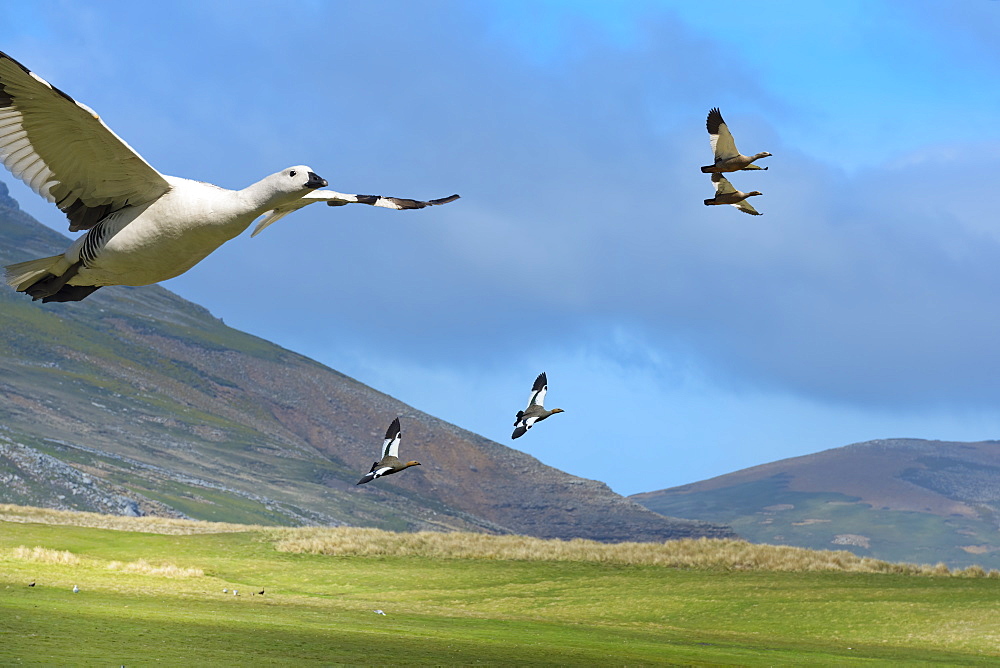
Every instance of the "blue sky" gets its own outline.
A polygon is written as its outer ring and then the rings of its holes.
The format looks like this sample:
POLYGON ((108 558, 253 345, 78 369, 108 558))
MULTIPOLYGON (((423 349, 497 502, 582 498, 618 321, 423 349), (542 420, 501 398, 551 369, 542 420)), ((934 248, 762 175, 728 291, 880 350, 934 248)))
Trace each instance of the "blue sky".
MULTIPOLYGON (((309 164, 337 190, 426 198, 461 193, 456 204, 411 213, 356 207, 303 209, 251 239, 245 234, 166 287, 205 306, 227 323, 299 351, 419 408, 627 494, 683 484, 765 462, 875 438, 912 437, 969 440, 1000 438, 1000 237, 990 181, 1000 165, 1000 3, 992 0, 792 2, 387 2, 211 3, 37 2, 0 5, 0 48, 101 114, 111 127, 160 171, 238 189, 288 165, 309 164), (710 160, 704 118, 719 105, 743 152, 771 151, 768 172, 734 174, 735 186, 764 192, 753 204, 765 215, 751 219, 730 207, 703 207, 712 185, 697 168, 710 160), (549 373, 549 405, 567 410, 511 443, 513 413, 523 406, 536 373, 549 373)), ((22 207, 56 230, 67 228, 60 212, 5 175, 22 207)))

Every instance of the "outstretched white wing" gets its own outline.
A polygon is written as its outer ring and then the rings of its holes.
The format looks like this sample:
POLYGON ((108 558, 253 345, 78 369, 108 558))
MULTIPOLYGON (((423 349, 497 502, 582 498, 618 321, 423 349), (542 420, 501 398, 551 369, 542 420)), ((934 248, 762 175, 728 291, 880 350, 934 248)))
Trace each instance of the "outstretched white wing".
POLYGON ((386 432, 382 450, 382 454, 383 458, 387 456, 398 457, 398 450, 401 438, 401 433, 399 419, 397 416, 390 425, 386 432))
POLYGON ((547 379, 546 374, 543 372, 537 376, 533 384, 531 395, 530 394, 528 405, 529 409, 532 405, 536 405, 540 407, 544 407, 544 399, 547 392, 547 379))
POLYGON ((107 214, 128 205, 140 204, 154 200, 171 188, 164 177, 105 125, 94 111, 54 87, 5 54, 0 53, 0 161, 18 178, 43 197, 54 203, 68 216, 71 231, 90 229, 107 214))

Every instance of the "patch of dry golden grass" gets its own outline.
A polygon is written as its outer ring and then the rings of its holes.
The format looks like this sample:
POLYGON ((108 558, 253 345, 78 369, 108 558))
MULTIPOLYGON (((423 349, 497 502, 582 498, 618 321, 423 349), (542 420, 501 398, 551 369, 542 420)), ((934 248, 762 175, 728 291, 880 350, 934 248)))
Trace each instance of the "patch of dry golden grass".
MULTIPOLYGON (((766 545, 726 539, 690 539, 651 543, 628 542, 611 544, 582 539, 548 540, 524 536, 429 532, 397 533, 377 529, 348 527, 322 528, 315 527, 283 528, 151 517, 123 517, 84 512, 53 510, 0 503, 0 521, 55 524, 162 534, 183 534, 256 532, 273 541, 277 550, 283 552, 367 557, 408 556, 444 559, 518 560, 527 561, 572 561, 714 570, 807 571, 837 571, 982 578, 1000 578, 1000 571, 974 566, 963 569, 949 569, 946 564, 922 565, 888 562, 856 555, 847 551, 820 551, 787 546, 766 545)), ((130 564, 110 563, 108 568, 129 572, 181 577, 202 576, 200 569, 180 568, 169 564, 154 566, 141 560, 130 564)), ((40 559, 74 558, 70 552, 68 557, 36 557, 40 559)))
POLYGON ((38 546, 31 548, 22 545, 11 550, 11 558, 18 560, 52 564, 75 565, 80 563, 80 558, 71 552, 64 550, 54 550, 38 546))
POLYGON ((0 521, 64 525, 148 533, 177 535, 255 531, 264 528, 259 526, 156 517, 126 517, 87 512, 59 510, 4 504, 0 504, 0 521))
MULTIPOLYGON (((27 561, 38 563, 93 567, 102 564, 102 560, 91 558, 83 558, 69 551, 63 550, 55 550, 38 546, 31 548, 22 545, 9 550, 7 555, 8 559, 19 561, 27 561)), ((204 571, 199 568, 182 568, 170 563, 163 563, 159 565, 153 565, 143 559, 132 562, 112 561, 106 564, 106 569, 129 573, 176 578, 187 577, 199 577, 204 576, 204 571)))
POLYGON ((112 561, 107 564, 107 569, 130 573, 134 573, 175 578, 190 577, 200 577, 204 576, 204 571, 199 568, 184 568, 168 563, 163 563, 159 565, 153 565, 143 559, 136 560, 138 561, 125 563, 118 561, 112 561))
POLYGON ((279 529, 269 528, 264 532, 274 537, 277 551, 342 556, 413 556, 442 559, 524 560, 597 562, 626 565, 648 565, 678 568, 721 570, 805 571, 837 571, 973 577, 1000 577, 999 571, 987 572, 977 566, 961 570, 950 570, 943 563, 935 566, 893 563, 857 556, 847 551, 818 551, 795 547, 755 544, 744 541, 723 539, 689 539, 652 543, 631 542, 610 544, 587 540, 547 540, 522 536, 498 536, 468 533, 396 533, 373 529, 345 528, 309 528, 279 529))

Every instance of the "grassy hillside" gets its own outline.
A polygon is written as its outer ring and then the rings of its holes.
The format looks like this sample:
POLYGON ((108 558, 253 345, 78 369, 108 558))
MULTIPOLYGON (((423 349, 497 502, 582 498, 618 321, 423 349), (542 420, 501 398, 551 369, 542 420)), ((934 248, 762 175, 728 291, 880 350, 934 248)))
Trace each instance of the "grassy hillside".
POLYGON ((862 443, 763 465, 689 485, 631 497, 654 511, 667 515, 729 524, 743 538, 756 542, 791 545, 816 549, 846 549, 860 555, 895 561, 942 562, 959 567, 980 564, 990 569, 1000 567, 1000 442, 962 443, 896 439, 862 443))
MULTIPOLYGON (((994 614, 1000 579, 975 571, 940 576, 844 571, 861 561, 849 554, 812 556, 825 569, 811 572, 773 570, 776 565, 801 558, 801 551, 750 545, 734 562, 722 546, 730 541, 675 541, 658 547, 665 556, 677 550, 703 554, 708 561, 684 567, 595 561, 590 549, 626 549, 583 541, 557 542, 557 550, 582 548, 576 560, 553 560, 539 544, 515 557, 491 552, 490 542, 514 538, 468 535, 480 543, 463 558, 432 558, 413 548, 407 556, 335 556, 277 549, 277 543, 315 530, 226 526, 114 518, 107 522, 145 532, 72 526, 64 522, 100 523, 93 517, 48 516, 9 507, 1 509, 0 529, 0 663, 140 665, 155 662, 168 665, 435 664, 572 665, 681 663, 689 665, 854 665, 876 663, 975 665, 998 660, 994 614)), ((380 542, 395 550, 394 535, 343 529, 333 543, 353 542, 378 552, 380 542)))
MULTIPOLYGON (((307 358, 226 325, 205 310, 158 286, 103 288, 80 303, 41 304, 0 285, 0 502, 135 515, 155 515, 274 525, 343 524, 398 530, 445 529, 620 540, 732 535, 729 529, 685 520, 667 519, 617 495, 601 482, 570 476, 525 454, 443 422, 307 358), (405 452, 423 465, 376 484, 357 487, 354 482, 371 466, 390 420, 402 415, 405 452)), ((0 265, 60 252, 69 241, 21 212, 0 187, 0 265)))

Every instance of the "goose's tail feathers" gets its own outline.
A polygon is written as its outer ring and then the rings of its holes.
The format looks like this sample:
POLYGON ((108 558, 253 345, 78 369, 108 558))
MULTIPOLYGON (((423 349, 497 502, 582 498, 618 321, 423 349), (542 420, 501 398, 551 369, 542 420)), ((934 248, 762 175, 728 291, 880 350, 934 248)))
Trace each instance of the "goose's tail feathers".
POLYGON ((62 259, 64 255, 56 255, 27 261, 6 266, 4 279, 7 284, 19 291, 23 291, 42 278, 51 273, 51 269, 62 259))

